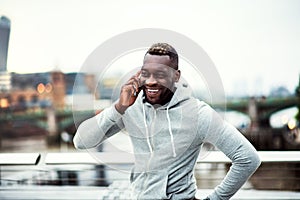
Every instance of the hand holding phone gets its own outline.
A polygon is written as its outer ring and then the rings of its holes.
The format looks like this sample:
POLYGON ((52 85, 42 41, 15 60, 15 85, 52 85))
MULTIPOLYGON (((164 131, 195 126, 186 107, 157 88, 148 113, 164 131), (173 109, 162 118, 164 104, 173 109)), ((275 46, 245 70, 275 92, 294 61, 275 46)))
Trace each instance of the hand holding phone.
POLYGON ((120 113, 122 114, 125 112, 127 108, 134 104, 135 100, 136 100, 138 95, 141 90, 140 81, 140 77, 141 71, 139 70, 136 74, 129 79, 121 88, 120 97, 118 102, 115 106, 116 110, 120 113))

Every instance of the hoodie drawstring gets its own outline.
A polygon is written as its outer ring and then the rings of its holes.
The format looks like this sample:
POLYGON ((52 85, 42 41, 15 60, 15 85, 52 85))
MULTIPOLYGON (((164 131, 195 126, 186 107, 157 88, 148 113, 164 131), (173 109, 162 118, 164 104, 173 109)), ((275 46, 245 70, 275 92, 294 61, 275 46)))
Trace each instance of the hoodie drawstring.
POLYGON ((151 155, 153 152, 152 146, 151 146, 149 138, 150 136, 149 135, 148 124, 147 126, 146 116, 144 104, 143 105, 143 109, 144 123, 146 131, 146 137, 148 146, 150 150, 151 155))
MULTIPOLYGON (((173 153, 173 157, 176 157, 176 154, 174 140, 172 130, 171 123, 169 115, 169 107, 167 107, 167 112, 168 128, 171 140, 172 149, 173 153)), ((144 123, 146 130, 147 143, 151 153, 152 155, 153 151, 152 146, 151 146, 149 138, 150 138, 149 133, 148 127, 146 119, 145 107, 143 103, 143 111, 144 123)))
POLYGON ((169 107, 167 107, 167 114, 168 124, 169 132, 171 139, 172 148, 173 152, 173 157, 176 157, 176 154, 174 140, 172 130, 171 123, 169 115, 169 107))

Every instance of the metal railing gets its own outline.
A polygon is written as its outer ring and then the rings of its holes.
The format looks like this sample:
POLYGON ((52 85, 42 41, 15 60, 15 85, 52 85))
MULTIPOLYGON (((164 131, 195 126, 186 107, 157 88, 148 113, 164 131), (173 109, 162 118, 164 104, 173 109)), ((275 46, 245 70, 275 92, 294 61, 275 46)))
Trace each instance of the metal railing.
MULTIPOLYGON (((24 194, 29 190, 33 190, 42 194, 41 188, 58 191, 64 190, 72 196, 72 191, 77 190, 82 192, 87 191, 99 195, 99 188, 103 191, 108 191, 104 196, 112 193, 111 189, 117 192, 119 187, 126 191, 129 185, 129 173, 134 161, 133 155, 129 153, 95 152, 91 153, 85 152, 71 152, 69 153, 0 153, 0 172, 1 178, 0 199, 13 199, 8 197, 12 193, 19 194, 24 198, 24 194), (5 198, 1 196, 6 194, 5 198)), ((262 164, 255 173, 243 187, 244 192, 255 190, 257 192, 273 192, 266 194, 267 196, 276 198, 280 194, 285 194, 288 199, 293 199, 300 198, 300 151, 258 151, 262 164)), ((223 179, 230 166, 230 161, 222 152, 216 151, 211 151, 207 156, 198 158, 195 170, 195 175, 198 188, 211 190, 223 179)), ((100 197, 96 199, 106 199, 100 197)), ((53 196, 51 199, 57 199, 53 196)))

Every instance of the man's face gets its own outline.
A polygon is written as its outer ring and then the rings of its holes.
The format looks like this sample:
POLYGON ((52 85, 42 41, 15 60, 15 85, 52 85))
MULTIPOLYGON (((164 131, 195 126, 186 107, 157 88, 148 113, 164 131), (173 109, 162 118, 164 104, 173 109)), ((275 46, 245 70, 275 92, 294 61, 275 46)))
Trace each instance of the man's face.
POLYGON ((180 71, 174 69, 170 60, 169 56, 165 56, 153 55, 147 54, 145 57, 143 66, 141 69, 140 83, 143 87, 144 92, 147 100, 151 105, 157 104, 162 105, 168 102, 172 96, 174 89, 174 83, 178 81, 180 77, 180 71))

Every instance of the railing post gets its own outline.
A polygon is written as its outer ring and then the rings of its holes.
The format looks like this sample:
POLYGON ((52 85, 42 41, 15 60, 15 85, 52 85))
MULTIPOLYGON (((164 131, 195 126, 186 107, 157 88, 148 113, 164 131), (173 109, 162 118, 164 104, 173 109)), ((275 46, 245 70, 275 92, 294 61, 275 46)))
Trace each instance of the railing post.
POLYGON ((56 116, 55 111, 53 107, 48 107, 46 110, 47 118, 48 132, 47 141, 48 145, 50 145, 57 144, 58 140, 57 129, 56 116))

